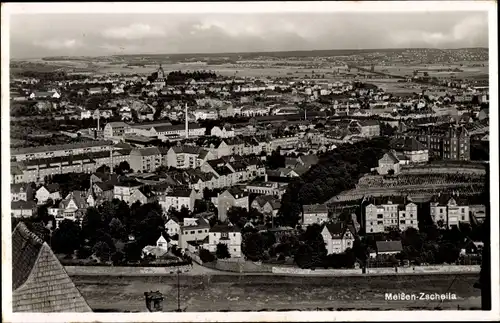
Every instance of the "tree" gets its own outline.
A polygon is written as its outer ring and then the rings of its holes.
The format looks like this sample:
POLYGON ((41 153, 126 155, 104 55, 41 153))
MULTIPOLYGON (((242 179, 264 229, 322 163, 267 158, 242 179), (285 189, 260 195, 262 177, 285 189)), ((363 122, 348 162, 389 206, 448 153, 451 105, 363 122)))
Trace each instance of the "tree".
POLYGON ((124 251, 125 261, 128 262, 136 262, 140 260, 141 258, 142 249, 137 242, 133 241, 135 242, 129 242, 125 244, 124 251))
POLYGON ((228 247, 227 245, 222 243, 218 243, 216 247, 216 255, 218 259, 223 259, 230 258, 231 256, 229 252, 228 247))
POLYGON ((127 161, 123 161, 118 164, 118 165, 114 167, 114 173, 118 174, 119 175, 123 175, 123 174, 131 171, 131 169, 129 164, 127 161))
POLYGON ((87 207, 86 213, 83 218, 82 225, 82 230, 85 237, 94 237, 96 233, 99 229, 103 228, 103 219, 101 214, 97 209, 93 207, 89 207, 88 209, 87 207))
POLYGON ((109 226, 109 232, 112 237, 116 239, 124 239, 127 235, 126 229, 125 227, 119 219, 115 218, 114 218, 110 221, 109 226))
POLYGON ((256 232, 249 232, 244 235, 241 248, 242 248, 242 252, 245 256, 247 258, 253 261, 258 261, 263 259, 265 248, 265 243, 263 238, 261 234, 256 232))
POLYGON ((111 257, 111 262, 112 260, 113 265, 120 265, 124 264, 125 260, 125 254, 119 251, 118 251, 114 253, 113 253, 111 257))
POLYGON ((111 170, 109 166, 102 164, 104 165, 102 165, 98 168, 96 170, 97 173, 109 173, 111 170))
POLYGON ((209 251, 205 249, 201 248, 199 252, 199 254, 200 258, 203 263, 210 262, 212 262, 216 260, 215 256, 209 251))
POLYGON ((73 221, 66 219, 60 223, 58 228, 53 232, 52 239, 52 249, 57 253, 63 253, 69 255, 73 254, 75 250, 79 249, 81 244, 81 229, 79 225, 73 221))
POLYGON ((110 260, 111 252, 111 248, 106 242, 100 241, 96 243, 92 249, 92 250, 96 257, 100 259, 101 261, 106 262, 110 260))

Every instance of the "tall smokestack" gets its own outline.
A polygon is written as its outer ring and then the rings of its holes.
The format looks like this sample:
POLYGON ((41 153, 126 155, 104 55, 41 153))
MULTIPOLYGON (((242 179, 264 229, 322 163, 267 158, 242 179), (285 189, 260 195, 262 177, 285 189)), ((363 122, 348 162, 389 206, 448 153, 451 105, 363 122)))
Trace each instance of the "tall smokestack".
POLYGON ((186 140, 189 136, 188 121, 188 106, 186 102, 185 109, 185 134, 186 140))
POLYGON ((101 130, 100 129, 100 112, 101 111, 97 110, 97 131, 101 130))

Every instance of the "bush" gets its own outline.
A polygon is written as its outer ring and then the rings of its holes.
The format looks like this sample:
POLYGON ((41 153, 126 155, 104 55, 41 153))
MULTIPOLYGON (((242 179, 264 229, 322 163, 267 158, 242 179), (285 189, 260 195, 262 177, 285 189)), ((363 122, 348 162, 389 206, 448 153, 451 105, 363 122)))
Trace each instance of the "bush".
POLYGON ((199 254, 200 258, 203 263, 208 262, 212 262, 216 260, 215 256, 209 251, 205 249, 200 249, 199 254))

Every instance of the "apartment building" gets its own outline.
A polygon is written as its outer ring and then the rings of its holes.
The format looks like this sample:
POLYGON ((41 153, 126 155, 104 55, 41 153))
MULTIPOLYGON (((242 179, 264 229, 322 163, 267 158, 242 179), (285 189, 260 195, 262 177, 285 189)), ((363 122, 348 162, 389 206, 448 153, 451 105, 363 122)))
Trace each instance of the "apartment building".
POLYGON ((188 242, 194 241, 197 242, 204 242, 207 238, 209 234, 210 226, 209 222, 203 218, 184 218, 183 224, 180 228, 179 241, 179 247, 183 250, 188 249, 188 242))
POLYGON ((414 138, 425 145, 430 152, 428 153, 446 160, 470 160, 470 134, 464 126, 459 126, 452 124, 446 124, 439 126, 429 126, 412 129, 405 133, 404 136, 410 137, 414 138))
POLYGON ((248 194, 239 188, 237 187, 232 187, 219 194, 214 200, 215 204, 218 209, 218 219, 223 222, 227 220, 227 214, 228 210, 232 207, 240 207, 249 210, 249 203, 248 194))
POLYGON ((159 149, 155 147, 147 147, 149 148, 135 149, 130 152, 129 162, 131 169, 137 172, 152 172, 162 165, 162 157, 161 153, 159 149))
POLYGON ((127 203, 128 204, 133 204, 133 202, 132 197, 136 194, 132 194, 140 188, 143 184, 134 180, 128 180, 130 181, 125 181, 115 184, 114 189, 114 198, 117 199, 121 200, 127 203))
POLYGON ((81 142, 59 145, 53 145, 32 147, 20 148, 15 148, 11 149, 11 159, 18 161, 50 158, 57 157, 66 157, 72 155, 76 155, 101 152, 119 149, 114 147, 112 141, 89 141, 87 142, 81 142))
POLYGON ((17 177, 17 182, 33 182, 38 183, 43 182, 45 177, 50 175, 72 173, 86 173, 93 172, 102 165, 106 165, 112 167, 123 161, 129 161, 129 154, 130 150, 124 149, 119 150, 97 152, 92 153, 37 159, 33 159, 25 160, 15 163, 15 166, 23 173, 23 177, 17 177))
POLYGON ((130 131, 130 126, 124 122, 111 122, 106 124, 103 130, 103 134, 104 138, 110 139, 113 138, 121 138, 127 133, 130 131))
POLYGON ((210 160, 215 158, 211 152, 201 147, 195 146, 181 145, 183 146, 177 146, 171 147, 168 151, 166 155, 166 164, 168 167, 172 167, 180 169, 185 169, 189 168, 193 169, 201 166, 205 161, 210 160))
POLYGON ((374 198, 365 208, 365 223, 366 233, 374 233, 387 232, 393 230, 405 230, 410 227, 412 227, 418 230, 417 205, 411 201, 407 201, 404 197, 384 197, 380 198, 374 198))
POLYGON ((470 223, 470 210, 468 200, 457 196, 441 194, 432 198, 430 205, 430 211, 431 217, 438 227, 445 228, 450 228, 454 226, 458 226, 460 222, 466 223, 470 223))
POLYGON ((314 224, 322 224, 328 221, 328 209, 326 205, 322 204, 314 204, 312 205, 303 205, 302 220, 302 225, 306 226, 314 224))
POLYGON ((239 228, 233 225, 227 224, 215 224, 209 231, 208 239, 208 243, 203 246, 211 252, 216 252, 218 243, 227 245, 227 247, 231 258, 238 258, 242 256, 241 247, 242 240, 242 236, 239 228))
POLYGON ((183 206, 192 211, 194 210, 194 205, 196 200, 199 196, 194 189, 175 188, 170 191, 166 191, 158 197, 159 203, 166 214, 171 208, 180 211, 183 206))

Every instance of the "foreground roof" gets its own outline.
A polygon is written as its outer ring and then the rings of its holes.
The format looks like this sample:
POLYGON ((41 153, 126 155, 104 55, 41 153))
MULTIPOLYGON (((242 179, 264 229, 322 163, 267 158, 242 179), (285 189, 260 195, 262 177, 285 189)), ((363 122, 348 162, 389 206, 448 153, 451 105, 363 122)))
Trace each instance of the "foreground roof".
POLYGON ((21 222, 16 227, 12 235, 12 287, 13 291, 12 296, 13 312, 35 312, 39 313, 56 312, 91 312, 91 309, 76 287, 60 262, 47 244, 41 239, 27 228, 25 224, 21 222))

